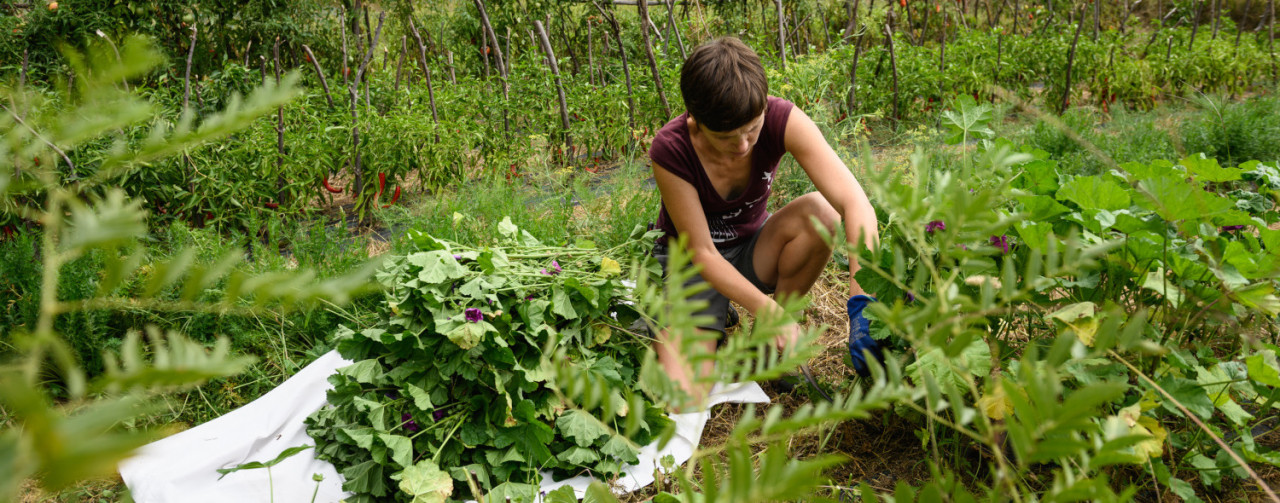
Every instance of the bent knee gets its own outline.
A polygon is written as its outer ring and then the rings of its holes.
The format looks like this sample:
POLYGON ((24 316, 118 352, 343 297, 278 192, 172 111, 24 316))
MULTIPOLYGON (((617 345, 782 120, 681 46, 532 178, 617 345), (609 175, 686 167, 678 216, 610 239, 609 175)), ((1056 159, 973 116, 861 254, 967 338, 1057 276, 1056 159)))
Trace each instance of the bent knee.
POLYGON ((818 221, 828 233, 834 232, 841 219, 839 212, 818 192, 810 192, 797 199, 797 202, 802 202, 807 221, 809 216, 815 217, 818 221))

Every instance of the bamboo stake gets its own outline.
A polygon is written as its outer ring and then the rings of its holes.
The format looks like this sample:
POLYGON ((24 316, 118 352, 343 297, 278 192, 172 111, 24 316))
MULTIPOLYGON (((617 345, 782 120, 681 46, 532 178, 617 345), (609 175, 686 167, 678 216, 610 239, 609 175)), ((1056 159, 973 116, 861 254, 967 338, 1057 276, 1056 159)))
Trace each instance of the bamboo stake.
POLYGON ((641 22, 641 29, 642 41, 649 65, 655 84, 657 93, 664 111, 664 117, 671 116, 670 106, 664 92, 662 79, 656 63, 656 58, 653 51, 650 39, 650 21, 647 2, 639 1, 637 5, 641 22))
POLYGON ((446 50, 446 57, 448 65, 450 82, 451 84, 455 85, 457 84, 455 70, 453 52, 446 50))
MULTIPOLYGON (((330 91, 325 75, 311 49, 305 44, 302 45, 303 49, 308 59, 313 65, 320 79, 326 99, 330 108, 334 106, 333 100, 330 91)), ((345 55, 345 43, 344 45, 344 57, 345 55)))
MULTIPOLYGON (((545 29, 541 22, 535 19, 534 24, 538 34, 541 45, 546 54, 547 61, 554 77, 557 88, 561 119, 561 123, 563 130, 566 152, 572 148, 572 140, 569 132, 570 126, 566 98, 556 58, 545 29)), ((641 10, 645 9, 644 2, 640 2, 641 10)))
POLYGON ((1072 78, 1072 70, 1077 46, 1079 38, 1083 25, 1083 19, 1084 15, 1081 11, 1081 18, 1077 25, 1077 29, 1068 56, 1065 80, 1063 100, 1059 111, 1059 115, 1063 114, 1069 104, 1069 100, 1071 92, 1072 78))
POLYGON ((779 38, 779 46, 782 63, 782 68, 785 72, 787 65, 787 56, 785 30, 785 20, 782 3, 782 0, 775 0, 777 11, 778 28, 779 38))

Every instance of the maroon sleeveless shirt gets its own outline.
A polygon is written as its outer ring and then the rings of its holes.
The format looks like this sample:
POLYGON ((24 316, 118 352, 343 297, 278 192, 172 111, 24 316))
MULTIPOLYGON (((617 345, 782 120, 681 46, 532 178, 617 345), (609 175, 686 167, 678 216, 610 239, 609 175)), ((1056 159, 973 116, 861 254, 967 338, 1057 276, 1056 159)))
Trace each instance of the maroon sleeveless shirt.
MULTIPOLYGON (((785 127, 794 104, 784 99, 769 96, 762 129, 751 155, 751 176, 749 185, 739 197, 731 201, 724 200, 714 188, 692 145, 687 124, 688 113, 681 114, 658 131, 649 151, 649 157, 653 162, 691 184, 697 192, 713 241, 718 248, 727 248, 744 242, 758 231, 769 215, 766 208, 774 177, 781 158, 786 152, 784 144, 785 127)), ((655 226, 666 234, 657 241, 662 244, 679 235, 663 204, 655 226)))

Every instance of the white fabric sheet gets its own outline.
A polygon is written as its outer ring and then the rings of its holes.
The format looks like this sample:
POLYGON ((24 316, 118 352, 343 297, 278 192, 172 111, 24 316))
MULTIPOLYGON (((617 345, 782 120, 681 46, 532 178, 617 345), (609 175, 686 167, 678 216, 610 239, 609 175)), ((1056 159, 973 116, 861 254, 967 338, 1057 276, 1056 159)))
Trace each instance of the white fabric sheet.
MULTIPOLYGON (((291 447, 316 444, 306 433, 304 420, 326 403, 327 377, 351 362, 330 351, 276 388, 251 403, 214 420, 144 446, 134 456, 120 464, 119 470, 135 501, 142 503, 259 502, 308 503, 335 503, 349 495, 341 489, 342 478, 330 463, 316 459, 314 449, 303 451, 274 466, 269 472, 265 469, 240 470, 220 479, 216 470, 254 461, 267 462, 291 447), (314 473, 324 477, 319 484, 313 480, 314 473)), ((689 459, 700 440, 709 411, 671 415, 676 427, 676 436, 661 451, 654 445, 644 446, 639 456, 640 462, 627 468, 618 480, 618 492, 633 492, 654 482, 654 468, 660 469, 659 459, 670 454, 679 466, 689 459)), ((723 403, 767 403, 771 400, 756 383, 714 386, 708 407, 723 403)), ((541 490, 549 491, 565 485, 573 486, 580 498, 592 480, 585 475, 555 482, 545 473, 541 490)))

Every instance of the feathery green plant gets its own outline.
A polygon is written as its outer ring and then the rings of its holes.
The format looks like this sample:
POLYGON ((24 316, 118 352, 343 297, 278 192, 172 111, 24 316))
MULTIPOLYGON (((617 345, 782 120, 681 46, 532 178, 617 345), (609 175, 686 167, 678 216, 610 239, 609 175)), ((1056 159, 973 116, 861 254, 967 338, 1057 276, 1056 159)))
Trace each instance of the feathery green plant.
POLYGON ((236 374, 246 368, 253 358, 231 355, 225 338, 210 349, 177 333, 148 328, 146 345, 138 331, 129 332, 118 354, 106 355, 106 373, 88 379, 54 323, 59 316, 80 311, 134 309, 228 313, 250 313, 322 302, 343 303, 366 287, 372 264, 341 277, 317 282, 309 271, 250 275, 235 270, 242 254, 230 253, 212 267, 193 266, 194 251, 181 252, 168 262, 154 263, 140 251, 148 233, 146 211, 111 183, 128 171, 146 168, 146 162, 228 135, 297 94, 291 77, 280 86, 264 85, 245 101, 233 100, 225 111, 205 118, 197 128, 189 111, 176 129, 157 124, 144 142, 132 146, 122 139, 94 166, 72 166, 67 154, 82 144, 118 134, 120 129, 155 115, 149 103, 117 87, 116 83, 145 74, 161 59, 149 41, 134 37, 122 44, 122 61, 103 56, 103 47, 92 47, 88 55, 66 52, 77 77, 75 89, 64 89, 52 101, 22 89, 0 88, 0 132, 0 212, 40 223, 41 294, 38 321, 27 332, 13 335, 21 356, 0 366, 0 401, 7 427, 0 434, 0 466, 10 467, 0 474, 0 496, 13 500, 24 480, 33 477, 48 490, 109 473, 136 448, 155 438, 153 433, 121 429, 122 422, 150 411, 149 404, 157 394, 191 387, 209 379, 236 374), (101 253, 105 265, 97 279, 97 294, 81 301, 60 300, 57 286, 63 266, 90 253, 101 253), (117 286, 145 275, 145 289, 137 296, 122 295, 117 286), (223 285, 223 295, 215 302, 197 300, 213 285, 223 285), (182 292, 176 299, 157 296, 160 291, 176 284, 182 292), (66 390, 56 398, 48 389, 51 380, 66 390))

